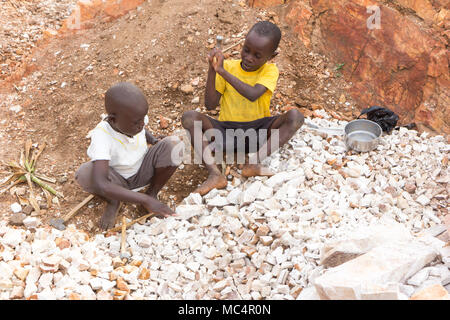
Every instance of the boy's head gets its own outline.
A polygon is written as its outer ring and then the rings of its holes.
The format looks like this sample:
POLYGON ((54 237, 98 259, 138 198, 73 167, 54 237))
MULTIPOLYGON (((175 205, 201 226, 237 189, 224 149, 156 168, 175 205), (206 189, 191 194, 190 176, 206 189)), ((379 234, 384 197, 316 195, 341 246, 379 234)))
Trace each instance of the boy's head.
POLYGON ((144 124, 144 119, 148 111, 148 104, 144 95, 140 89, 131 83, 122 82, 116 84, 107 90, 105 97, 105 108, 108 115, 108 121, 115 130, 129 136, 133 136, 142 131, 144 124))
POLYGON ((274 24, 268 21, 260 21, 251 28, 247 35, 241 52, 242 63, 240 64, 245 71, 256 71, 269 60, 273 58, 277 55, 276 48, 277 50, 281 37, 281 30, 274 24))

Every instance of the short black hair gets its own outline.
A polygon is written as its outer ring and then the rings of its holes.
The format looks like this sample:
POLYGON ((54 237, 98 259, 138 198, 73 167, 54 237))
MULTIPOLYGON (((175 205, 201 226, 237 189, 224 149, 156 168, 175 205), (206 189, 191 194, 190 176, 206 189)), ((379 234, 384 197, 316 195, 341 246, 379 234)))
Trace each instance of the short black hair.
POLYGON ((105 108, 108 113, 112 112, 111 108, 126 108, 139 106, 143 106, 148 107, 147 101, 144 94, 138 87, 131 83, 127 82, 119 82, 114 85, 108 89, 105 95, 105 108))
POLYGON ((252 32, 256 32, 257 34, 261 36, 270 37, 273 43, 273 52, 275 52, 278 47, 279 43, 281 39, 281 31, 279 27, 273 23, 269 21, 260 21, 253 25, 248 34, 252 32))

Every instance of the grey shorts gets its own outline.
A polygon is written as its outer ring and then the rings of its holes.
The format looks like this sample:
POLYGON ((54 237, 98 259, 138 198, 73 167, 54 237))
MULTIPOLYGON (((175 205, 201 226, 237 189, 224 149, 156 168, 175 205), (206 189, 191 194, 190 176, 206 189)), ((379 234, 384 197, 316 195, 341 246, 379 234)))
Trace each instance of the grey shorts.
MULTIPOLYGON (((183 149, 181 140, 175 136, 170 136, 163 139, 150 148, 144 157, 142 164, 137 173, 126 179, 111 167, 109 169, 108 180, 127 189, 131 190, 143 187, 149 184, 154 174, 155 168, 174 166, 178 167, 181 163, 183 158, 183 149)), ((75 178, 79 185, 86 191, 90 193, 94 193, 92 178, 93 161, 90 161, 82 164, 75 174, 75 178)))

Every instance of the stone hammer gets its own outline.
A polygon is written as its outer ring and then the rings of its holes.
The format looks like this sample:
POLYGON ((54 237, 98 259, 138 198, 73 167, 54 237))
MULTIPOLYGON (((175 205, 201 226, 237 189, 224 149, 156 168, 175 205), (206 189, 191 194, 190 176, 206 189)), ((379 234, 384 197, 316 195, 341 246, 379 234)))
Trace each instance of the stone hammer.
POLYGON ((55 218, 50 220, 49 224, 55 228, 62 231, 66 229, 65 223, 76 214, 79 210, 80 209, 90 201, 94 196, 95 195, 91 194, 87 197, 67 214, 61 218, 55 218))
MULTIPOLYGON (((217 47, 220 51, 222 48, 223 36, 219 35, 217 36, 216 37, 216 49, 217 47)), ((213 61, 215 65, 217 63, 217 59, 214 55, 213 61)))

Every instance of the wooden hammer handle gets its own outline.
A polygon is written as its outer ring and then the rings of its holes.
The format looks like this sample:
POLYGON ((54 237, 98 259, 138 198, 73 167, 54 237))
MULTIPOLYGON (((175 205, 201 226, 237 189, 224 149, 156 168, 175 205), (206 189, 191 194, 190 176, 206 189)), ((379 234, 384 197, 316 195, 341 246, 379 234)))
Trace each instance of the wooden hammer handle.
POLYGON ((120 249, 121 253, 123 253, 125 252, 126 234, 126 218, 124 215, 122 218, 122 224, 121 228, 122 232, 121 237, 121 245, 120 249))
POLYGON ((68 214, 64 216, 63 221, 65 222, 71 218, 76 212, 90 201, 96 195, 90 194, 89 196, 84 199, 84 200, 71 210, 68 214))
MULTIPOLYGON (((125 225, 125 228, 127 228, 136 223, 137 222, 144 220, 152 216, 156 215, 156 213, 150 213, 143 216, 131 221, 125 225)), ((107 231, 112 232, 118 231, 122 229, 122 226, 118 226, 118 227, 113 228, 107 231)))

